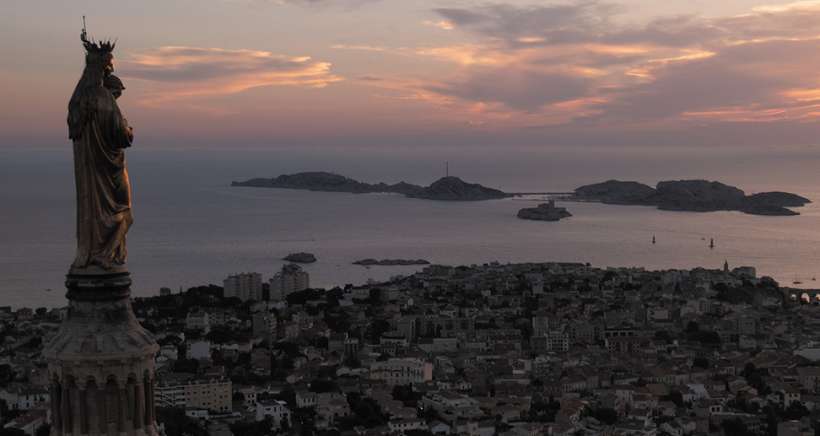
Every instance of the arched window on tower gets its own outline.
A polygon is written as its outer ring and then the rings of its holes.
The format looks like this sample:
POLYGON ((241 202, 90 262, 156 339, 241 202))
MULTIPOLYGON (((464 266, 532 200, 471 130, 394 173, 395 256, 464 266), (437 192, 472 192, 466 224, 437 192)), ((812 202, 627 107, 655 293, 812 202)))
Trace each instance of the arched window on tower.
POLYGON ((105 401, 106 433, 117 433, 118 424, 119 406, 118 397, 118 388, 116 379, 114 376, 110 376, 106 382, 105 391, 105 401))

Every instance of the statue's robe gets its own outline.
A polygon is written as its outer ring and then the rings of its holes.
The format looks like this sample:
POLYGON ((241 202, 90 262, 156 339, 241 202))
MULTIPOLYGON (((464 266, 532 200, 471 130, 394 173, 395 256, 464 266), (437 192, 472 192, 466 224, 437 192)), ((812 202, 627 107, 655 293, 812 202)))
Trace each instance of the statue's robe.
POLYGON ((77 205, 77 253, 71 268, 76 270, 96 266, 108 270, 125 263, 127 254, 126 243, 126 234, 133 221, 131 206, 131 191, 123 149, 131 145, 132 135, 126 120, 122 115, 114 97, 98 80, 84 86, 82 79, 69 106, 69 129, 73 144, 77 205))

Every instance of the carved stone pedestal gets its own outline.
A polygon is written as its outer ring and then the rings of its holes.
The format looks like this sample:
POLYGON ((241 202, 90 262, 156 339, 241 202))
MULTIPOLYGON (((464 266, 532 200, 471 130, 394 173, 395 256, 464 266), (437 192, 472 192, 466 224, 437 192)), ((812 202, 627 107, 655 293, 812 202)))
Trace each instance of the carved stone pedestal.
POLYGON ((67 277, 68 314, 55 337, 46 346, 44 352, 49 367, 52 425, 52 436, 157 436, 154 402, 154 358, 159 348, 152 336, 140 325, 133 312, 130 299, 130 274, 126 271, 110 274, 83 274, 72 271, 67 277))

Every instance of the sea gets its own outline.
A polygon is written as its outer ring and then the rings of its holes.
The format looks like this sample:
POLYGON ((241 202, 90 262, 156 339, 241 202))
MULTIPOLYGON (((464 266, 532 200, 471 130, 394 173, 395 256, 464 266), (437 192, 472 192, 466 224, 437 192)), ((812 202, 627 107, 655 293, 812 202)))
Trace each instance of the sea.
MULTIPOLYGON (((351 264, 361 258, 422 258, 439 264, 466 265, 493 262, 587 262, 598 267, 644 267, 650 269, 735 266, 748 265, 790 287, 820 287, 815 279, 820 271, 820 150, 810 147, 726 148, 578 147, 296 147, 199 149, 182 147, 136 146, 127 152, 133 191, 135 223, 127 237, 134 296, 156 296, 162 286, 176 291, 197 285, 220 284, 228 274, 259 271, 267 280, 281 268, 288 252, 313 252, 319 260, 305 267, 315 288, 384 280, 420 270, 418 266, 364 267, 351 264), (515 212, 544 200, 538 196, 478 202, 442 202, 412 199, 393 194, 356 194, 230 187, 231 181, 305 171, 332 171, 366 182, 407 182, 426 185, 444 175, 448 166, 450 175, 510 192, 565 192, 584 184, 612 179, 635 180, 653 185, 660 180, 702 178, 735 185, 750 193, 774 190, 793 192, 815 200, 794 217, 763 217, 734 212, 703 213, 660 211, 650 207, 561 202, 574 216, 556 223, 518 220, 515 212)), ((58 307, 65 304, 64 279, 75 250, 75 219, 72 157, 69 146, 51 149, 0 148, 0 304, 15 307, 58 307)))

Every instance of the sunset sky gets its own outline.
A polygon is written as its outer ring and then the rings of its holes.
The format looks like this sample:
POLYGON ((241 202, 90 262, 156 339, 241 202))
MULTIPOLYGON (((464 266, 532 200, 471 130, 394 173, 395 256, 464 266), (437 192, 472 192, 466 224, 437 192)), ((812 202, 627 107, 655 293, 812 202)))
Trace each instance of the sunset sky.
POLYGON ((818 145, 820 135, 820 1, 733 0, 491 1, 453 0, 181 0, 102 1, 4 0, 0 8, 0 102, 0 147, 58 147, 66 144, 66 103, 82 70, 83 52, 78 38, 84 13, 92 37, 117 37, 116 67, 127 88, 120 103, 142 146, 168 147, 398 146, 485 145, 559 146, 571 145, 777 147, 818 145))

